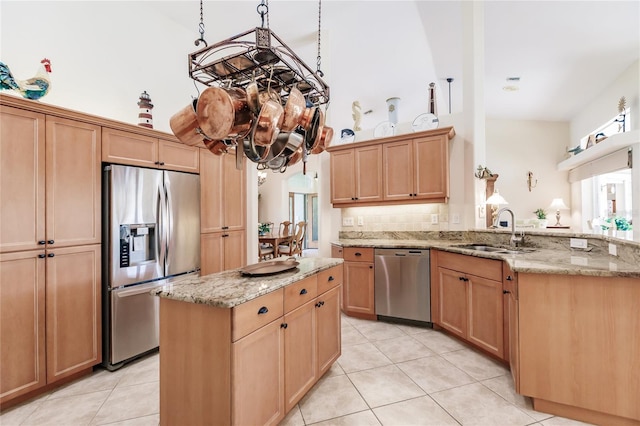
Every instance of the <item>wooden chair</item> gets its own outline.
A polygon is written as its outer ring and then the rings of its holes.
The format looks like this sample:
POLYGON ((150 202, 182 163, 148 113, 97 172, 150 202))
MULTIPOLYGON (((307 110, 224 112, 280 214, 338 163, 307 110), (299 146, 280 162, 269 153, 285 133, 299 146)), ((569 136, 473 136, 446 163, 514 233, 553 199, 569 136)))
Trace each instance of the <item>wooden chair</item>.
POLYGON ((292 228, 292 223, 289 221, 285 221, 280 223, 279 234, 285 236, 292 235, 293 227, 292 228))
POLYGON ((296 231, 294 236, 291 241, 291 243, 286 245, 279 245, 278 249, 279 253, 286 255, 293 256, 298 255, 302 256, 302 252, 303 242, 306 232, 306 221, 301 221, 296 224, 296 231))
POLYGON ((273 245, 259 242, 258 244, 259 260, 260 261, 271 259, 274 257, 274 253, 275 251, 273 245))

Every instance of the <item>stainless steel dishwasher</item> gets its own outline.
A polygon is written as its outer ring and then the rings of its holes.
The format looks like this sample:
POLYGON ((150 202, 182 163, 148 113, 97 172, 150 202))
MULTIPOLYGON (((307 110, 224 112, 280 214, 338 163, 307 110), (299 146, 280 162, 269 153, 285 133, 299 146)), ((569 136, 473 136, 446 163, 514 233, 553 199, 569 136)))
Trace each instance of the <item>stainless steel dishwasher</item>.
POLYGON ((375 269, 374 273, 375 289, 375 305, 376 315, 386 317, 397 318, 431 323, 430 292, 430 273, 429 250, 399 249, 375 249, 375 269))

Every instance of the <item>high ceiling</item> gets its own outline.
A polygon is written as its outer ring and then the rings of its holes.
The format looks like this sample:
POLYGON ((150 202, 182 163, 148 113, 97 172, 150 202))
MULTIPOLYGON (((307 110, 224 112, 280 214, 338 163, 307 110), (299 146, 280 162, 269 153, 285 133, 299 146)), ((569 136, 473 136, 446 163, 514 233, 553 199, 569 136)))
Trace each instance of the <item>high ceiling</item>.
MULTIPOLYGON (((638 59, 640 50, 640 1, 488 1, 484 3, 484 93, 487 117, 568 121, 617 77, 638 59), (520 77, 520 82, 509 83, 507 77, 520 77), (516 91, 503 90, 506 85, 518 86, 516 91)), ((324 0, 322 4, 322 66, 331 89, 333 119, 348 125, 351 119, 351 102, 359 100, 364 110, 373 109, 371 125, 387 118, 385 99, 395 96, 401 97, 401 121, 409 121, 427 108, 427 86, 430 81, 438 82, 438 112, 447 112, 449 107, 447 77, 451 77, 451 112, 462 111, 464 33, 462 19, 465 6, 460 1, 354 1, 324 0)), ((318 2, 314 0, 289 1, 269 0, 269 24, 271 29, 310 65, 315 68, 317 52, 318 2)), ((256 10, 259 0, 204 1, 205 40, 214 43, 261 24, 256 10)), ((193 32, 195 40, 198 36, 199 4, 197 0, 153 2, 153 7, 193 32)), ((621 95, 637 97, 638 93, 621 95)))

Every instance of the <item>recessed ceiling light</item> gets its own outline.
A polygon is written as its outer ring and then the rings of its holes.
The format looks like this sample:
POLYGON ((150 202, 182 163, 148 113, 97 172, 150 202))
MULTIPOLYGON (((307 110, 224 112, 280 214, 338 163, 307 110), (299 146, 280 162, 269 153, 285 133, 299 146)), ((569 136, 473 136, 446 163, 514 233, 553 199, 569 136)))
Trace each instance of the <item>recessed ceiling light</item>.
POLYGON ((505 91, 511 91, 509 92, 518 91, 519 89, 519 87, 512 85, 508 85, 501 88, 505 91))

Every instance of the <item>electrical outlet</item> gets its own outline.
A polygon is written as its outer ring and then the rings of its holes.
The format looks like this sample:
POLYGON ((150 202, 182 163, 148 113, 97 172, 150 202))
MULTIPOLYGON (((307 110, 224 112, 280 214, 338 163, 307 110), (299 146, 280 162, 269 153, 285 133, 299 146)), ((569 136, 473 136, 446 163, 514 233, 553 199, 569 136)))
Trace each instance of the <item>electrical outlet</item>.
POLYGON ((609 254, 613 256, 617 256, 617 247, 615 244, 609 243, 608 248, 609 254))
POLYGON ((438 214, 431 214, 431 224, 438 224, 438 214))
POLYGON ((358 226, 362 226, 364 225, 364 221, 363 216, 358 216, 357 218, 357 222, 358 226))
POLYGON ((452 216, 452 224, 459 224, 460 222, 460 215, 457 213, 453 213, 452 216))
POLYGON ((354 221, 353 217, 345 217, 342 222, 343 226, 354 226, 354 221))
POLYGON ((588 243, 587 239, 574 238, 570 238, 570 247, 572 248, 576 248, 587 249, 588 247, 588 243))
POLYGON ((588 266, 588 259, 584 257, 580 256, 571 256, 570 259, 571 264, 575 265, 584 266, 588 266))

